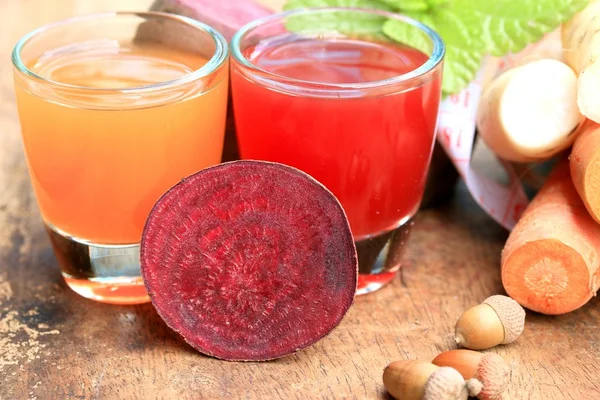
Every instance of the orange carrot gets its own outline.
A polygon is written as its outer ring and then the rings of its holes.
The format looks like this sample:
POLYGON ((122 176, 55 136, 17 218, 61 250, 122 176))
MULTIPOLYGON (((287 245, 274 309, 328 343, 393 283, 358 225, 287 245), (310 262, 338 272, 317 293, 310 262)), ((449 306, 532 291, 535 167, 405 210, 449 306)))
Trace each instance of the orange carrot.
POLYGON ((592 122, 588 121, 578 136, 573 147, 570 159, 570 169, 573 182, 576 189, 591 216, 600 224, 600 125, 592 122))
POLYGON ((547 314, 563 314, 574 310, 584 305, 597 292, 600 273, 600 226, 591 218, 576 191, 570 178, 568 162, 564 161, 555 168, 545 184, 527 208, 508 238, 502 254, 502 279, 504 287, 509 295, 523 306, 531 310, 547 314))

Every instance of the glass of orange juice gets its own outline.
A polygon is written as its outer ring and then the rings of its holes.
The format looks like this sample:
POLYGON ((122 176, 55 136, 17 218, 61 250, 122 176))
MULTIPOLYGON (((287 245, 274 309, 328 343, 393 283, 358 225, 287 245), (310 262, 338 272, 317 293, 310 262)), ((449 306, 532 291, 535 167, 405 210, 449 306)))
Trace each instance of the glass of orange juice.
POLYGON ((126 304, 142 303, 149 300, 139 271, 139 244, 146 218, 157 199, 181 179, 199 170, 220 162, 224 135, 228 88, 228 47, 225 38, 209 26, 188 18, 165 13, 143 12, 139 13, 106 13, 78 17, 47 25, 28 34, 17 43, 12 54, 16 96, 28 169, 41 213, 63 276, 69 287, 82 296, 107 303, 126 304))

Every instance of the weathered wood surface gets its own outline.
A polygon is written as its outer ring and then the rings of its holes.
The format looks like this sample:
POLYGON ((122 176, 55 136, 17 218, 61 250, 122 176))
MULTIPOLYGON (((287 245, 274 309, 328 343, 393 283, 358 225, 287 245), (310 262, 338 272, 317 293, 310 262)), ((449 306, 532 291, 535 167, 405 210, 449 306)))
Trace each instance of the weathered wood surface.
MULTIPOLYGON (((208 398, 280 399, 337 398, 377 399, 386 397, 381 381, 382 367, 396 359, 431 359, 439 352, 453 347, 451 335, 454 323, 461 311, 490 295, 502 292, 498 263, 505 233, 481 212, 461 186, 450 206, 420 213, 406 256, 405 268, 393 284, 374 294, 358 298, 347 317, 331 335, 305 351, 278 361, 263 363, 230 363, 204 357, 195 352, 164 325, 150 305, 125 307, 98 304, 84 299, 70 291, 62 281, 42 226, 31 190, 23 157, 11 78, 10 50, 20 35, 44 23, 80 13, 116 9, 146 9, 150 2, 142 0, 64 0, 55 2, 39 0, 0 0, 0 399, 189 399, 208 398)), ((594 300, 580 310, 562 317, 547 317, 529 313, 524 334, 515 344, 494 349, 513 365, 514 370, 508 399, 600 399, 600 342, 599 338, 600 304, 594 300)))

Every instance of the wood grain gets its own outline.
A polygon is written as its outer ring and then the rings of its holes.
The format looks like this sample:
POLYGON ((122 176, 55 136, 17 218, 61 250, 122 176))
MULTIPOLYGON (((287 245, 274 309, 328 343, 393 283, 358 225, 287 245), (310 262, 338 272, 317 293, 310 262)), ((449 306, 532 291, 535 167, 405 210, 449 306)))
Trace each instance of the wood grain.
MULTIPOLYGON (((358 298, 347 317, 332 334, 311 348, 281 360, 264 363, 230 363, 203 357, 194 351, 165 326, 150 305, 126 307, 104 305, 83 299, 69 290, 62 281, 43 228, 31 190, 23 155, 11 78, 10 50, 20 36, 43 23, 80 13, 116 9, 146 9, 149 3, 141 0, 79 0, 50 2, 41 0, 0 0, 0 359, 0 399, 211 399, 216 398, 249 399, 377 399, 386 397, 381 381, 382 368, 395 359, 431 359, 440 352, 453 347, 451 334, 455 320, 463 310, 490 295, 502 292, 498 262, 506 233, 480 211, 461 185, 452 204, 443 208, 422 212, 418 217, 402 271, 393 284, 374 294, 358 298)), ((600 399, 599 333, 600 304, 594 299, 587 306, 566 316, 548 317, 529 313, 524 334, 516 343, 493 350, 505 357, 514 367, 509 399, 600 399)))

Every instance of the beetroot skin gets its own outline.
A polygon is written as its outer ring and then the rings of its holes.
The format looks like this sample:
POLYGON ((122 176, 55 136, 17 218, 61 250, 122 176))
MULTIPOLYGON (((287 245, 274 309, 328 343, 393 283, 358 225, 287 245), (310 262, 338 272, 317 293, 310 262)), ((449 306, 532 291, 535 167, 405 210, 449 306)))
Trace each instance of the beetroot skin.
POLYGON ((339 202, 323 185, 297 169, 279 164, 259 161, 234 161, 203 170, 185 179, 171 189, 156 203, 146 223, 141 244, 141 266, 143 279, 156 310, 167 324, 200 352, 220 359, 254 361, 273 359, 291 354, 316 342, 337 326, 353 302, 357 284, 357 255, 347 218, 339 202))

